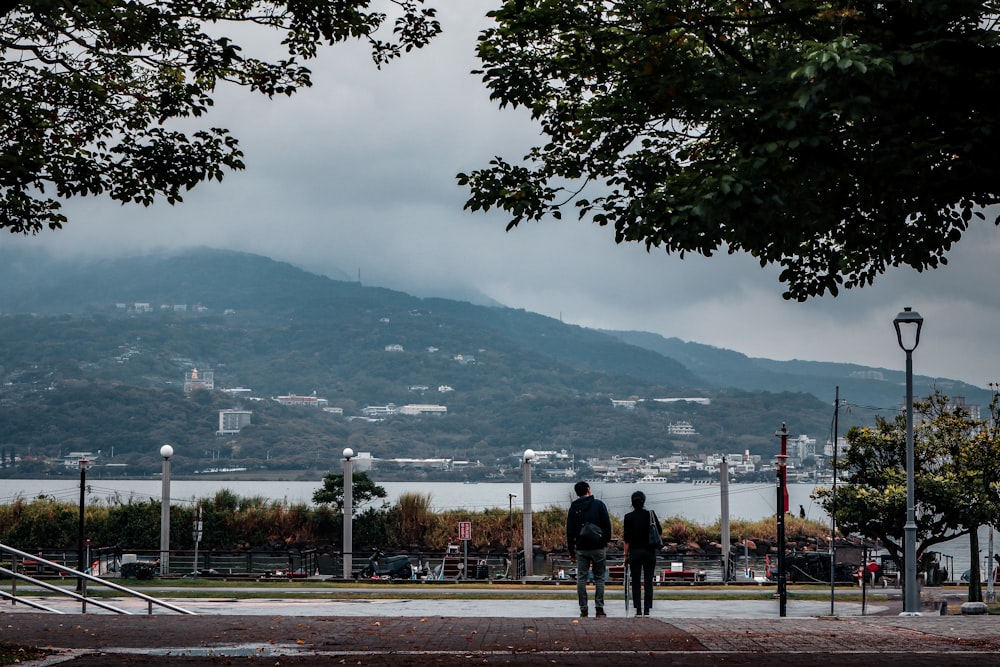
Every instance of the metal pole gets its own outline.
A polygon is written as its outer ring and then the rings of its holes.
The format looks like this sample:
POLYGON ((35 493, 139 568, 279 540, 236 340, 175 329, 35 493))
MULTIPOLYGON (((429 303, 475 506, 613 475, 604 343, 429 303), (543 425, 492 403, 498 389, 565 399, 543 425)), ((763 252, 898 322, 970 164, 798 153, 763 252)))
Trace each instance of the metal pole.
POLYGON ((781 429, 777 434, 781 439, 781 452, 778 456, 777 477, 777 533, 778 551, 777 555, 778 569, 779 616, 784 618, 787 614, 787 590, 785 552, 786 548, 785 529, 785 514, 788 510, 786 482, 787 445, 788 431, 784 422, 781 429))
POLYGON ((913 382, 912 353, 919 344, 923 318, 909 307, 905 307, 903 312, 899 313, 893 321, 899 345, 906 353, 906 520, 904 527, 904 610, 901 616, 920 616, 920 597, 917 587, 916 538, 917 526, 915 520, 915 460, 913 436, 913 382))
MULTIPOLYGON (((83 458, 79 460, 80 479, 79 502, 78 533, 78 571, 83 572, 85 568, 85 555, 84 551, 85 537, 85 501, 86 473, 87 459, 83 458)), ((77 591, 84 591, 85 581, 82 577, 78 577, 77 582, 77 591)))
POLYGON ((920 602, 916 576, 916 537, 917 527, 915 521, 915 461, 913 431, 913 387, 912 350, 906 350, 906 518, 904 529, 904 610, 902 615, 920 615, 920 602))
POLYGON ((161 506, 161 533, 159 566, 161 578, 169 574, 170 536, 170 458, 173 454, 173 448, 169 445, 163 445, 159 451, 163 458, 162 471, 161 506))
POLYGON ((344 460, 343 465, 344 484, 343 535, 343 578, 347 580, 351 579, 353 572, 352 554, 353 550, 353 535, 352 531, 353 509, 353 468, 352 459, 354 451, 348 448, 343 451, 344 460))
MULTIPOLYGON (((830 616, 835 615, 835 591, 836 569, 836 524, 835 513, 831 511, 830 567, 830 616)), ((833 463, 832 467, 833 473, 831 500, 833 507, 836 508, 836 488, 838 471, 837 467, 838 445, 839 411, 840 400, 839 395, 839 385, 835 390, 835 404, 833 438, 833 463)))
POLYGON ((727 582, 731 579, 730 560, 730 525, 728 475, 728 464, 726 458, 723 456, 720 467, 721 516, 721 537, 723 581, 727 582))
POLYGON ((532 524, 531 487, 531 462, 534 457, 534 451, 530 449, 524 451, 522 462, 523 476, 523 528, 525 563, 525 577, 533 577, 533 547, 532 524))
POLYGON ((787 442, 789 433, 784 422, 780 431, 775 434, 780 437, 780 453, 778 457, 779 470, 781 475, 782 496, 780 506, 782 512, 786 514, 789 510, 789 500, 787 490, 787 480, 786 465, 788 456, 787 451, 787 442))
POLYGON ((199 544, 203 535, 203 531, 202 508, 200 504, 196 508, 193 531, 194 549, 194 563, 193 574, 199 575, 200 571, 198 566, 199 560, 199 544))
POLYGON ((986 596, 986 602, 990 604, 995 604, 996 598, 994 583, 994 573, 995 569, 994 560, 994 529, 990 526, 988 536, 988 572, 986 596))
POLYGON ((784 556, 785 546, 785 536, 784 513, 782 509, 783 503, 783 488, 781 472, 781 464, 776 475, 777 483, 777 540, 778 544, 777 563, 777 572, 778 574, 777 587, 779 602, 779 617, 786 617, 787 594, 784 556))
MULTIPOLYGON (((748 541, 746 537, 742 538, 744 549, 744 559, 745 567, 744 578, 748 580, 752 578, 750 575, 751 572, 749 562, 748 541)), ((769 574, 765 572, 765 578, 769 574)))
POLYGON ((869 575, 868 565, 869 559, 869 550, 866 545, 863 549, 863 555, 862 564, 860 572, 862 591, 862 606, 861 615, 864 616, 867 614, 867 582, 869 575))

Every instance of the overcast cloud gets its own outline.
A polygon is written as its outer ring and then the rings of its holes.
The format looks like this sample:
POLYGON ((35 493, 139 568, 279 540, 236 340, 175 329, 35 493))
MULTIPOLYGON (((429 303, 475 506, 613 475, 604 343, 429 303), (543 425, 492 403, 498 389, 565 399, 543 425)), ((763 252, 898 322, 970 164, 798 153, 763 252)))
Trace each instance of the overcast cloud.
POLYGON ((504 304, 594 328, 645 330, 767 358, 847 362, 900 370, 905 364, 890 321, 905 306, 911 306, 926 318, 921 344, 913 359, 915 373, 963 380, 982 387, 1000 378, 994 335, 1000 309, 998 247, 1000 235, 991 224, 976 228, 956 247, 948 267, 924 274, 896 268, 870 288, 800 304, 783 302, 776 269, 762 269, 749 257, 680 258, 614 243, 613 230, 571 220, 527 225, 507 234, 504 217, 462 211, 466 191, 456 186, 455 173, 485 166, 495 153, 516 160, 540 137, 522 112, 497 109, 473 70, 475 39, 494 0, 437 0, 445 34, 431 46, 377 71, 362 45, 335 46, 313 63, 315 86, 291 98, 266 101, 243 91, 225 91, 208 122, 234 130, 246 153, 247 171, 228 175, 225 182, 200 185, 181 206, 123 207, 101 199, 77 201, 66 207, 71 220, 65 230, 8 242, 39 245, 60 253, 121 254, 153 249, 203 245, 258 253, 320 273, 361 279, 364 284, 389 287, 422 296, 480 293, 504 304))

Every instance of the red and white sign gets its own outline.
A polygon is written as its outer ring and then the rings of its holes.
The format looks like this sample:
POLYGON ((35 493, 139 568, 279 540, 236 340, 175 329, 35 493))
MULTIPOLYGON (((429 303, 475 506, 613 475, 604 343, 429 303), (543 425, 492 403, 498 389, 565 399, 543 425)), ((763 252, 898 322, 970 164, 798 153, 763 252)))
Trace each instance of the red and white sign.
POLYGON ((459 522, 459 539, 465 541, 471 540, 471 522, 467 521, 459 522))

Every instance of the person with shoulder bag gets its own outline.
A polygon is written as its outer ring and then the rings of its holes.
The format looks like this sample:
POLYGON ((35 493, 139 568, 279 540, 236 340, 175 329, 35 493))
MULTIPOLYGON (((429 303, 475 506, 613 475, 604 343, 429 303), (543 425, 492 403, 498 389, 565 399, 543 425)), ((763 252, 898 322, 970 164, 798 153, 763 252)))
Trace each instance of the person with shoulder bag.
POLYGON ((662 528, 654 511, 645 509, 646 495, 641 491, 635 491, 630 498, 633 511, 624 516, 623 527, 624 554, 631 581, 631 593, 636 616, 649 615, 653 604, 653 577, 659 551, 662 547, 662 528))
POLYGON ((596 617, 606 617, 604 606, 606 559, 606 547, 611 538, 612 527, 608 510, 605 504, 591 495, 590 486, 586 481, 580 481, 575 484, 574 489, 578 497, 572 502, 568 512, 566 531, 567 545, 571 559, 575 560, 577 565, 576 582, 581 617, 588 617, 587 580, 592 571, 595 584, 595 597, 596 617))

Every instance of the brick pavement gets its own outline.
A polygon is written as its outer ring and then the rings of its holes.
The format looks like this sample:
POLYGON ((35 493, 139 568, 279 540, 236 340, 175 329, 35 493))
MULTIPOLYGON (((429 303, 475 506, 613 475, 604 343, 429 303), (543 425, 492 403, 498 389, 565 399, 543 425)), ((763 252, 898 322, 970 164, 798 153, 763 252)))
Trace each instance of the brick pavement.
POLYGON ((903 664, 909 666, 994 664, 1000 649, 997 621, 989 616, 928 616, 910 619, 893 616, 756 619, 557 618, 373 617, 193 616, 162 615, 146 616, 15 614, 0 612, 0 641, 48 648, 55 652, 46 659, 28 664, 74 667, 128 667, 139 666, 202 667, 235 664, 302 667, 337 664, 381 666, 498 664, 588 666, 609 664, 704 665, 744 665, 781 664, 788 667, 822 664, 878 666, 903 664))

